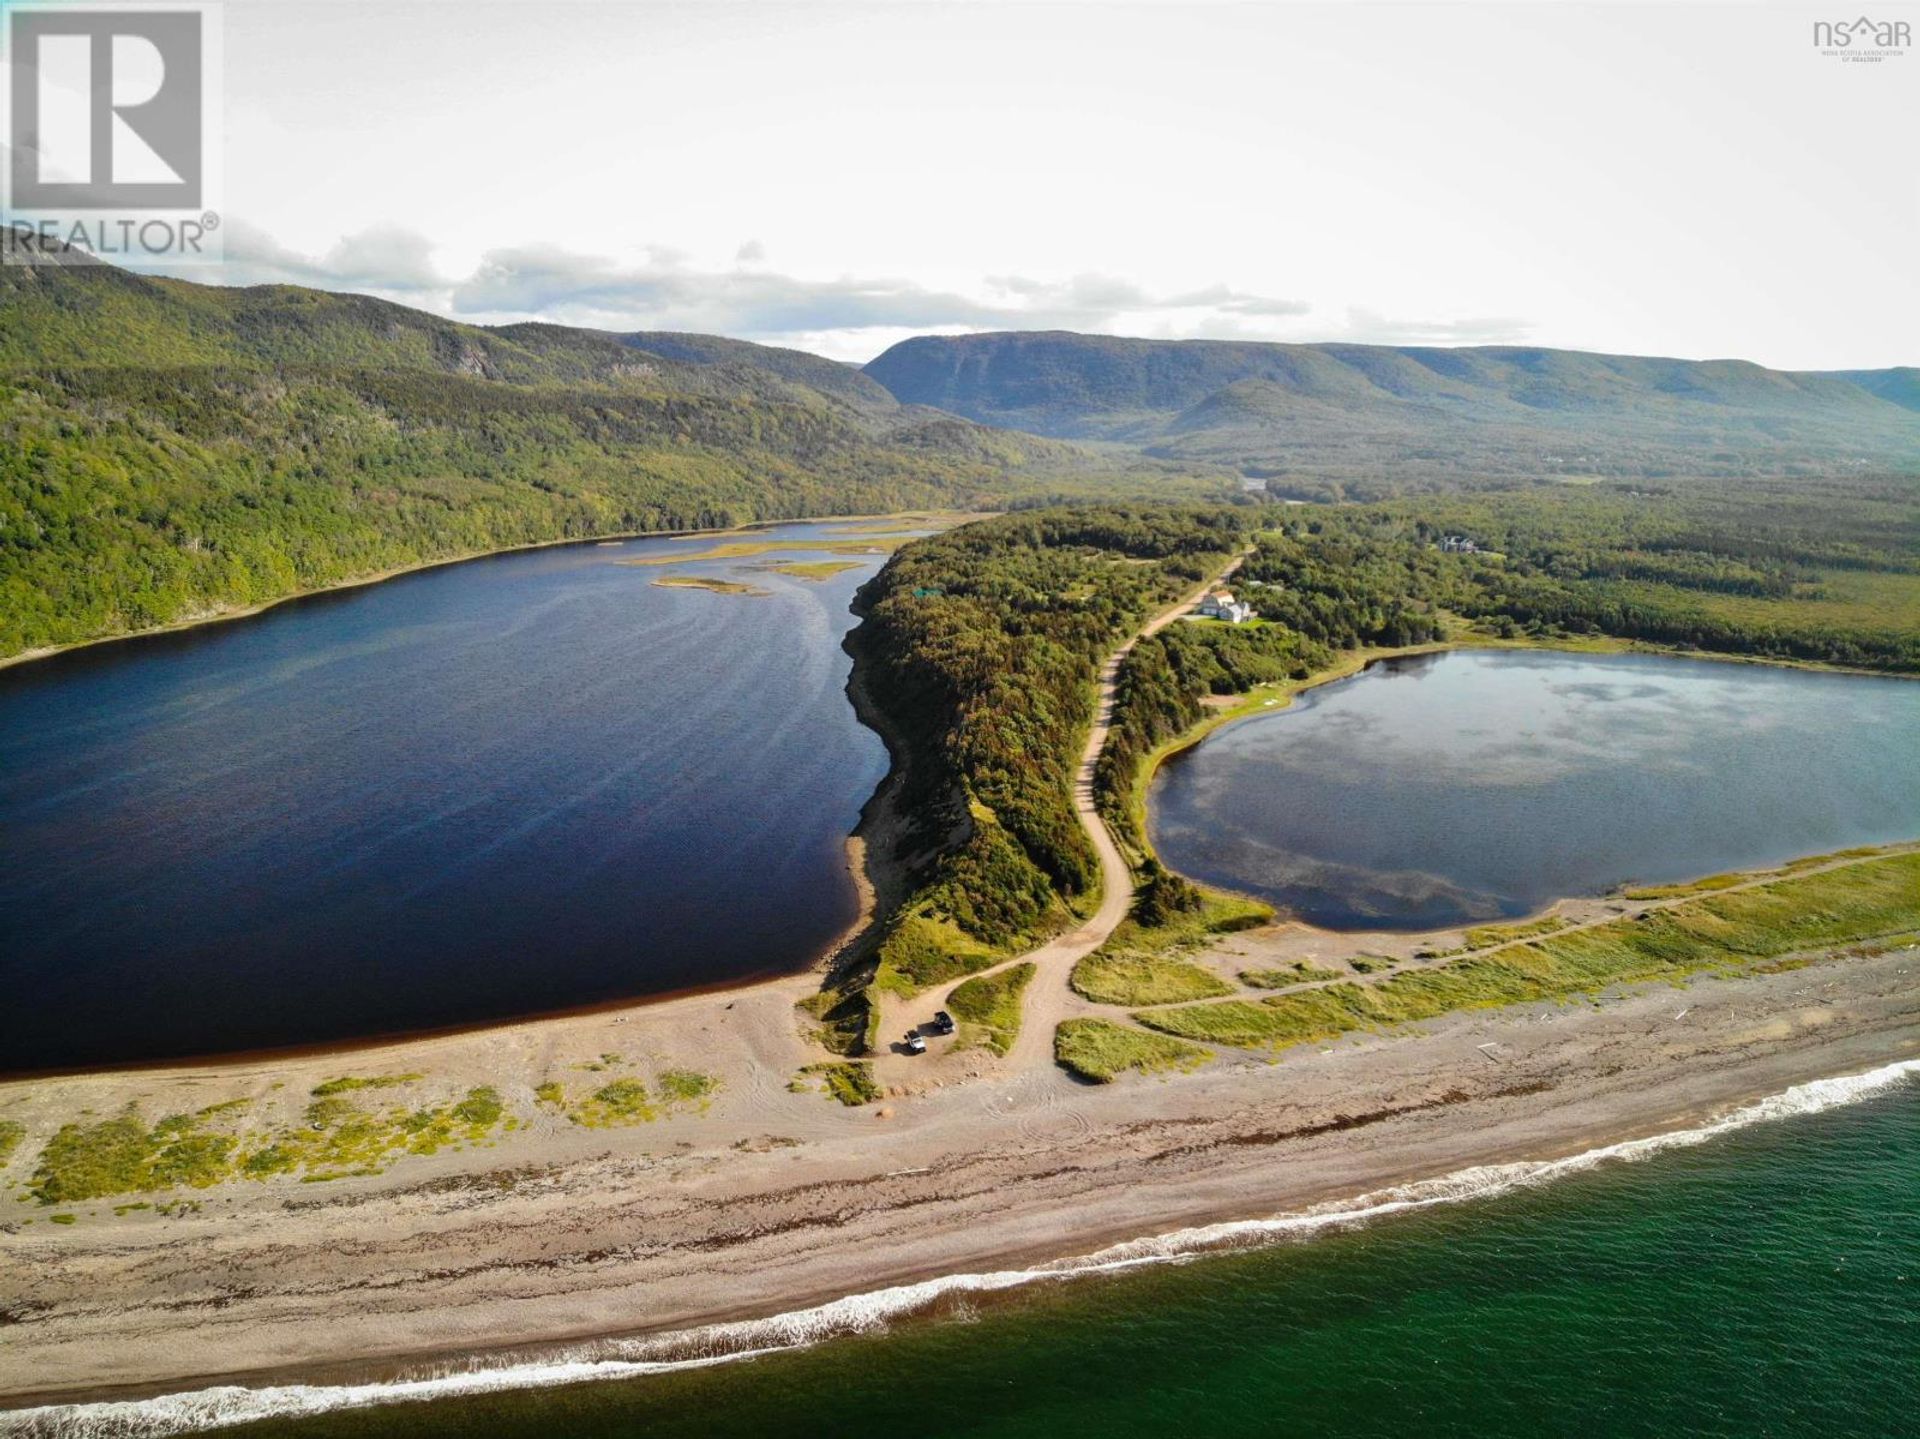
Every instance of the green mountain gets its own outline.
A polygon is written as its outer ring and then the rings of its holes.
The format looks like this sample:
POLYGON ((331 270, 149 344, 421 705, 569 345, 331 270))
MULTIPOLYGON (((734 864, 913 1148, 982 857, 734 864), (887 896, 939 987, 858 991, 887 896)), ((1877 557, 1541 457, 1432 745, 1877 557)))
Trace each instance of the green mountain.
POLYGON ((140 276, 68 255, 67 263, 0 270, 0 655, 195 619, 422 562, 527 543, 818 514, 986 504, 1025 494, 1085 493, 1103 478, 1083 451, 902 404, 856 370, 811 356, 700 336, 613 335, 549 325, 469 326, 367 297, 281 286, 229 289, 140 276))
POLYGON ((1359 495, 1547 477, 1669 478, 1830 473, 1839 468, 1920 472, 1920 370, 1788 374, 1741 361, 1690 361, 1513 347, 1449 348, 1144 340, 1047 332, 913 338, 872 360, 865 372, 903 402, 935 406, 981 422, 1053 437, 1118 442, 1163 459, 1233 466, 1283 492, 1359 495))

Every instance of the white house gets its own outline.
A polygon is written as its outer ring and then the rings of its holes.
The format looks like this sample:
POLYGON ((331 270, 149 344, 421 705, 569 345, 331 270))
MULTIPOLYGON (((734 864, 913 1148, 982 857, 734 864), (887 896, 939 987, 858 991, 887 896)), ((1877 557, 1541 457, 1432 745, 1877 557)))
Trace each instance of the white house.
POLYGON ((1237 600, 1230 590, 1218 589, 1209 593, 1200 605, 1198 612, 1201 616, 1216 619, 1235 624, 1254 618, 1255 612, 1252 606, 1237 600))

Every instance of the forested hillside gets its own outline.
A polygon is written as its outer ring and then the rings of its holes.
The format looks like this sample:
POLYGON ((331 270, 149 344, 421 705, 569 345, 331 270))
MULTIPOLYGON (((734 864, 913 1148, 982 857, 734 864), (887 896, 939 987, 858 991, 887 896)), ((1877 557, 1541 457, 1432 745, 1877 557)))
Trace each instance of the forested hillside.
POLYGON ((1672 649, 1920 674, 1920 520, 1905 483, 1731 485, 1664 495, 1628 487, 1541 487, 1509 494, 1416 497, 1371 505, 1079 508, 1030 512, 968 525, 903 547, 860 593, 863 621, 850 640, 862 687, 904 752, 905 784, 897 808, 916 823, 899 852, 920 857, 908 899, 826 985, 812 1008, 825 1040, 850 1053, 870 1044, 874 988, 909 993, 954 980, 1029 946, 1071 920, 1098 873, 1071 807, 1073 769, 1090 721, 1098 665, 1143 618, 1252 543, 1233 586, 1258 612, 1252 623, 1181 622, 1139 641, 1119 669, 1113 726, 1095 773, 1095 794, 1112 827, 1141 857, 1140 912, 1197 906, 1199 895, 1152 864, 1136 824, 1138 783, 1150 755, 1209 714, 1204 699, 1331 674, 1355 652, 1445 642, 1568 645, 1631 641, 1672 649))
POLYGON ((1146 340, 1052 332, 918 337, 897 344, 865 368, 899 400, 944 408, 978 421, 1049 436, 1122 442, 1162 458, 1237 467, 1278 493, 1303 498, 1368 498, 1425 489, 1485 488, 1542 478, 1732 478, 1885 471, 1920 476, 1920 393, 1912 370, 1787 374, 1742 361, 1690 361, 1513 347, 1453 348, 1146 340))
POLYGON ((905 547, 860 593, 861 624, 852 642, 865 690, 905 749, 904 789, 895 806, 914 826, 901 851, 929 856, 913 880, 913 891, 873 944, 832 977, 814 1007, 825 1037, 836 1047, 857 1054, 871 1042, 871 986, 907 993, 965 975, 1073 921, 1074 907, 1097 885, 1099 864, 1072 807, 1072 769, 1093 717, 1094 680, 1104 656, 1133 628, 1223 562, 1238 543, 1253 510, 1119 507, 1036 511, 978 522, 905 547))
MULTIPOLYGON (((539 324, 480 329, 365 297, 278 286, 227 290, 79 264, 0 268, 0 654, 164 626, 418 563, 525 543, 826 513, 1003 503, 1017 497, 1102 493, 1114 470, 1069 447, 902 405, 856 372, 810 356, 699 337, 609 335, 539 324)), ((1160 486, 1160 476, 1141 474, 1133 488, 1160 486)))

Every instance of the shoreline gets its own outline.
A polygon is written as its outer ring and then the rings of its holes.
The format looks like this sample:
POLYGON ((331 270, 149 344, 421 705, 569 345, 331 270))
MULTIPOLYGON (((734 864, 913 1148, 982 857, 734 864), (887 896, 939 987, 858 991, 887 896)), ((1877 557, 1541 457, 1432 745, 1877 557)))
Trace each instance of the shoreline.
MULTIPOLYGON (((1798 1085, 1920 1061, 1920 997, 1909 993, 1913 948, 1788 973, 1694 983, 1682 999, 1660 986, 1577 1009, 1543 1006, 1451 1016, 1411 1035, 1372 1035, 1271 1064, 1230 1060, 1202 1074, 1088 1090, 1069 1084, 1053 1102, 1011 1095, 1004 1114, 948 1103, 880 1143, 871 1117, 848 1112, 840 1143, 783 1154, 675 1157, 686 1176, 651 1194, 606 1153, 578 1161, 582 1184, 545 1198, 508 1191, 436 1205, 432 1186, 395 1189, 389 1197, 320 1196, 292 1212, 223 1217, 250 1230, 243 1242, 217 1236, 218 1219, 186 1221, 217 1247, 176 1254, 127 1234, 95 1239, 94 1262, 132 1281, 132 1294, 71 1284, 68 1298, 18 1314, 0 1370, 0 1403, 9 1407, 173 1395, 228 1383, 381 1383, 454 1365, 581 1363, 719 1358, 710 1326, 762 1322, 911 1285, 1016 1269, 1065 1270, 1115 1244, 1161 1257, 1217 1248, 1181 1237, 1197 1227, 1268 1222, 1493 1164, 1552 1163, 1625 1142, 1689 1131, 1798 1085), (589 1239, 559 1219, 579 1206, 594 1210, 592 1230, 626 1235, 626 1253, 578 1265, 564 1258, 589 1239), (380 1261, 326 1253, 327 1234, 344 1223, 380 1261), (393 1289, 399 1250, 424 1272, 404 1293, 393 1289), (261 1285, 296 1250, 310 1274, 261 1285), (1060 1100, 1088 1108, 1088 1127, 1058 1122, 1060 1100), (340 1343, 317 1318, 361 1316, 340 1343), (678 1213, 677 1235, 645 1221, 678 1213), (193 1364, 216 1355, 268 1362, 193 1364)), ((34 1243, 62 1247, 85 1237, 78 1228, 34 1243)), ((783 1347, 774 1321, 750 1348, 783 1347)), ((800 1343, 841 1333, 829 1323, 800 1343)))
MULTIPOLYGON (((1127 808, 1138 840, 1129 835, 1122 847, 1140 850, 1139 858, 1166 864, 1155 848, 1149 830, 1148 797, 1153 781, 1164 763, 1195 748, 1219 730, 1239 721, 1288 711, 1300 695, 1362 675, 1379 664, 1432 655, 1474 651, 1509 651, 1586 656, 1609 655, 1672 658, 1920 682, 1920 674, 1839 666, 1807 661, 1649 645, 1640 641, 1597 636, 1581 640, 1513 640, 1468 634, 1443 640, 1398 647, 1367 647, 1343 653, 1334 664, 1303 679, 1272 682, 1238 694, 1218 697, 1219 706, 1142 757, 1133 779, 1127 808)), ((1561 896, 1534 912, 1501 922, 1516 923, 1548 913, 1557 905, 1588 896, 1561 896)), ((1281 912, 1281 921, 1330 935, 1346 935, 1349 931, 1325 930, 1281 912)), ((1218 892, 1222 887, 1181 876, 1218 892)))
MULTIPOLYGON (((349 592, 428 571, 502 556, 570 546, 613 545, 633 540, 668 539, 743 534, 785 525, 896 519, 902 514, 862 512, 757 520, 734 526, 623 532, 529 542, 422 561, 310 589, 304 589, 254 604, 137 630, 31 649, 0 658, 0 671, 78 652, 188 632, 257 617, 289 604, 349 592)), ((906 515, 962 513, 969 519, 979 516, 974 512, 912 511, 906 515)))

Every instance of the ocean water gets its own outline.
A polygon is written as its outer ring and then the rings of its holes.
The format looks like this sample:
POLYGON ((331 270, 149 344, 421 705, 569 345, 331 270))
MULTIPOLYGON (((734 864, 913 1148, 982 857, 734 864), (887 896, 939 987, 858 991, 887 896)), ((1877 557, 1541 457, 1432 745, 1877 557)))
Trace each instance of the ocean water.
MULTIPOLYGON (((572 546, 496 556, 290 604, 248 620, 70 653, 0 673, 0 1069, 19 1071, 309 1043, 478 1021, 796 970, 809 964, 858 911, 843 844, 888 762, 880 739, 858 723, 844 694, 851 595, 883 559, 800 552, 654 568, 619 561, 700 553, 717 541, 703 536, 572 546), (655 587, 662 574, 697 575, 760 585, 766 597, 655 587), (858 562, 819 584, 767 571, 767 562, 814 558, 858 562)), ((784 525, 744 539, 831 544, 847 525, 784 525)))
POLYGON ((1920 1430, 1920 1061, 1859 1078, 1805 1085, 1702 1130, 1554 1164, 1470 1171, 1326 1212, 1190 1233, 1104 1253, 1070 1270, 985 1276, 867 1297, 770 1324, 731 1326, 676 1341, 592 1346, 537 1362, 416 1375, 400 1386, 218 1391, 141 1403, 13 1416, 16 1432, 38 1435, 156 1435, 268 1414, 219 1432, 321 1439, 471 1435, 493 1439, 844 1435, 850 1432, 956 1436, 1473 1436, 1899 1436, 1920 1430), (441 1397, 347 1408, 405 1393, 441 1397))
POLYGON ((1196 878, 1262 897, 1314 924, 1341 930, 1432 928, 1525 915, 1560 897, 1601 893, 1618 884, 1663 882, 1920 835, 1920 682, 1666 657, 1467 651, 1383 662, 1354 677, 1309 691, 1290 707, 1228 725, 1164 766, 1150 792, 1150 832, 1167 863, 1196 878))

